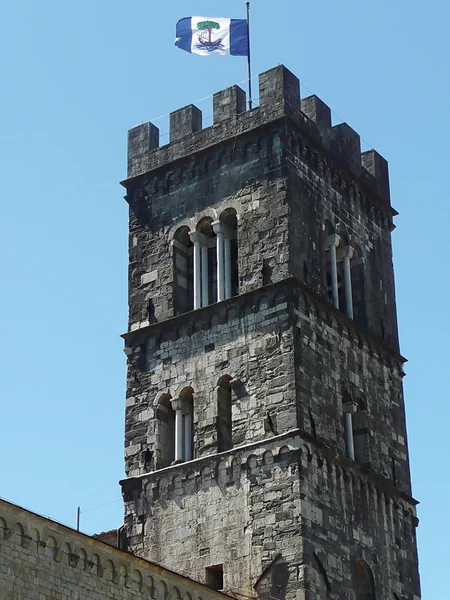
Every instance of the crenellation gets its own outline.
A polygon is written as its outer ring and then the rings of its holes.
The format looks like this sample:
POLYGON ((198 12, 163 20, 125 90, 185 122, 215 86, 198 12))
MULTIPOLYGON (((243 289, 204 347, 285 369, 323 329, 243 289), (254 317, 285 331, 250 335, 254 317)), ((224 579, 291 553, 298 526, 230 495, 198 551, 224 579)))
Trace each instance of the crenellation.
POLYGON ((362 166, 376 179, 376 188, 380 196, 385 200, 389 200, 390 196, 388 165, 387 161, 377 152, 372 149, 361 154, 362 166))
POLYGON ((300 80, 282 64, 274 68, 259 75, 259 106, 261 111, 269 115, 276 115, 281 114, 281 116, 293 114, 294 115, 298 114, 300 110, 300 80))
POLYGON ((135 127, 129 130, 128 135, 128 177, 131 178, 145 171, 147 158, 150 152, 159 148, 159 129, 153 124, 149 122, 135 127))
POLYGON ((331 128, 331 110, 317 95, 312 95, 301 100, 301 110, 307 117, 313 121, 319 130, 326 135, 331 128))
POLYGON ((170 142, 176 142, 201 130, 202 128, 202 111, 192 104, 170 113, 170 142))
POLYGON ((335 152, 340 155, 342 160, 352 172, 358 175, 361 169, 361 151, 360 136, 346 123, 342 123, 332 127, 330 131, 330 139, 337 144, 335 152))
POLYGON ((236 85, 235 85, 218 92, 213 95, 213 118, 214 126, 225 122, 236 120, 237 116, 246 111, 246 92, 236 85))
POLYGON ((329 107, 315 95, 300 100, 299 79, 282 65, 259 75, 260 106, 250 111, 246 110, 246 94, 239 86, 232 86, 213 95, 214 126, 202 129, 202 113, 197 107, 190 105, 170 113, 170 143, 159 148, 159 130, 149 122, 129 130, 128 179, 121 183, 131 189, 137 177, 173 163, 195 153, 207 151, 235 137, 288 117, 296 124, 303 135, 330 152, 336 162, 343 164, 351 173, 361 177, 363 183, 386 203, 390 202, 388 181, 386 183, 387 163, 373 150, 360 156, 357 152, 359 136, 345 123, 331 128, 331 115, 329 107), (365 167, 376 178, 366 177, 361 171, 361 165, 365 167))

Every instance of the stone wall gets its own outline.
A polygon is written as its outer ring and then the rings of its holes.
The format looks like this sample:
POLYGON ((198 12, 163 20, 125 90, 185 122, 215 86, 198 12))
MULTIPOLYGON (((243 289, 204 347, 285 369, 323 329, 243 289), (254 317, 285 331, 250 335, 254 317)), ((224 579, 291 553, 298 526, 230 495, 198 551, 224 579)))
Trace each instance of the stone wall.
POLYGON ((0 500, 0 600, 56 600, 70 598, 81 600, 137 600, 147 598, 158 600, 225 600, 226 596, 178 574, 119 550, 50 520, 4 501, 0 500))
POLYGON ((363 560, 372 568, 378 598, 419 598, 420 594, 417 571, 415 502, 381 477, 368 478, 363 469, 304 432, 296 430, 225 453, 196 460, 123 481, 126 510, 125 522, 131 544, 141 556, 150 556, 173 568, 177 565, 203 582, 207 566, 224 564, 224 590, 232 595, 236 592, 252 597, 257 592, 260 597, 278 598, 350 600, 354 598, 353 567, 357 560, 363 560))
POLYGON ((163 459, 167 437, 166 421, 158 416, 158 408, 164 397, 176 398, 183 388, 190 387, 194 393, 194 457, 204 456, 218 451, 218 385, 221 378, 228 375, 232 382, 232 445, 238 446, 285 432, 293 426, 300 427, 345 455, 342 397, 345 391, 364 408, 364 428, 367 434, 369 457, 366 466, 394 483, 407 493, 411 492, 402 380, 404 375, 402 357, 356 326, 351 319, 322 301, 294 279, 282 281, 153 326, 148 330, 136 330, 126 339, 137 348, 130 363, 126 417, 126 472, 129 477, 168 465, 163 459), (147 449, 151 453, 152 463, 148 461, 147 449))
POLYGON ((368 459, 364 464, 372 471, 389 480, 407 494, 411 494, 411 487, 403 391, 403 358, 354 326, 351 319, 315 298, 305 288, 295 296, 295 328, 296 400, 299 412, 299 425, 316 437, 342 454, 346 454, 343 417, 343 398, 344 392, 354 400, 358 400, 363 411, 363 426, 366 430, 368 443, 368 459))
POLYGON ((174 232, 183 225, 193 227, 205 214, 217 219, 226 207, 235 206, 238 216, 239 293, 243 293, 260 285, 259 278, 264 267, 277 281, 285 272, 307 283, 314 292, 326 298, 324 222, 329 219, 337 231, 361 246, 366 277, 367 318, 364 323, 373 333, 398 350, 398 342, 390 235, 394 211, 390 204, 387 162, 373 150, 361 154, 359 135, 344 123, 331 128, 330 109, 315 96, 300 101, 299 80, 282 66, 260 75, 260 108, 243 112, 238 88, 230 88, 215 95, 214 126, 198 130, 198 119, 192 119, 192 105, 179 110, 171 125, 174 130, 170 144, 159 148, 155 137, 148 145, 156 127, 146 124, 131 130, 129 138, 129 177, 124 183, 130 208, 129 330, 143 327, 155 320, 163 320, 175 316, 173 252, 172 244, 174 232), (184 110, 183 128, 178 127, 178 118, 184 110))
POLYGON ((126 414, 126 442, 125 455, 127 476, 134 476, 166 465, 167 420, 159 407, 168 397, 176 399, 182 389, 189 387, 193 389, 194 422, 194 458, 218 452, 218 399, 220 378, 227 377, 231 380, 232 424, 232 443, 236 446, 289 430, 297 422, 294 380, 294 361, 292 321, 289 316, 286 292, 288 286, 280 284, 233 298, 225 302, 207 307, 151 327, 151 336, 139 330, 134 332, 128 340, 141 350, 136 352, 129 370, 128 391, 126 414), (148 451, 153 461, 148 465, 148 451))
MULTIPOLYGON (((158 131, 148 123, 129 132, 127 198, 130 208, 130 315, 128 332, 124 335, 128 366, 125 451, 127 479, 122 482, 126 506, 126 531, 131 548, 142 555, 183 569, 205 582, 207 568, 223 565, 226 590, 266 599, 352 599, 359 576, 382 598, 419 598, 414 503, 411 492, 402 385, 404 359, 399 355, 391 242, 394 211, 390 204, 387 162, 373 150, 361 154, 359 136, 346 123, 331 127, 330 109, 315 95, 300 101, 299 80, 282 66, 260 75, 260 108, 246 112, 243 92, 234 86, 214 96, 214 126, 202 130, 200 111, 191 105, 171 114, 170 144, 159 148, 158 131), (237 214, 238 296, 179 315, 173 248, 177 231, 193 232, 203 219, 217 220, 230 208, 237 214), (355 275, 355 304, 365 309, 354 320, 330 305, 325 246, 330 230, 358 252, 355 275), (172 465, 173 428, 171 401, 183 398, 186 389, 193 398, 194 460, 172 465), (222 451, 224 419, 219 404, 222 381, 230 385, 232 449, 222 451), (342 407, 350 401, 359 408, 352 418, 357 460, 347 460, 342 407)), ((181 281, 191 267, 180 259, 181 281)))

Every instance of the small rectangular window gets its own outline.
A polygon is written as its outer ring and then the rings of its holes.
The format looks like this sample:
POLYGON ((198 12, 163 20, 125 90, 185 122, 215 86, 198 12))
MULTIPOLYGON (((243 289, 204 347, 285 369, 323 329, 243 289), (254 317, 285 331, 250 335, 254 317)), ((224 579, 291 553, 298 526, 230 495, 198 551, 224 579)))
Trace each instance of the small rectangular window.
POLYGON ((211 566, 206 568, 206 584, 211 588, 219 591, 223 589, 223 564, 219 565, 211 566))

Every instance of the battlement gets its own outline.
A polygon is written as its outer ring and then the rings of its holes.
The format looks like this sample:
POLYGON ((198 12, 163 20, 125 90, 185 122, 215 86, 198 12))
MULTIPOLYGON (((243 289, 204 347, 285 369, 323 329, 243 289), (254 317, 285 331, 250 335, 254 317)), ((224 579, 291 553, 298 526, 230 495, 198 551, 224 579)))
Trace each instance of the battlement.
POLYGON ((348 169, 385 202, 390 203, 388 168, 387 163, 374 149, 361 153, 360 136, 346 123, 331 126, 331 109, 320 99, 314 95, 301 100, 299 79, 284 66, 280 65, 259 75, 259 107, 246 111, 246 92, 236 85, 220 91, 213 95, 213 125, 202 129, 202 112, 192 104, 172 112, 170 118, 170 144, 159 146, 159 129, 150 122, 134 127, 128 133, 128 178, 124 183, 126 188, 130 180, 182 158, 267 124, 286 118, 295 123, 308 138, 331 155, 333 159, 348 169))

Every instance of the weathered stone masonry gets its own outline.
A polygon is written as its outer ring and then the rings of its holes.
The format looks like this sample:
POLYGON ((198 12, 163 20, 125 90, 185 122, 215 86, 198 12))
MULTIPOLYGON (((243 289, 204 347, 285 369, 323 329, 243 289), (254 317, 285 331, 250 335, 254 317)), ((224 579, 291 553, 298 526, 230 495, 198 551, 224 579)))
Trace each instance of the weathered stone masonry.
POLYGON ((404 359, 399 353, 391 243, 394 211, 390 204, 387 164, 374 150, 361 154, 359 137, 346 123, 331 128, 330 109, 315 96, 300 101, 298 80, 282 66, 260 75, 260 108, 245 112, 245 93, 235 86, 214 95, 214 126, 202 130, 200 111, 191 105, 171 115, 170 145, 158 147, 158 130, 150 123, 129 131, 127 198, 130 208, 129 332, 124 335, 128 366, 125 452, 127 478, 122 483, 125 502, 125 525, 131 551, 204 580, 221 568, 224 590, 270 599, 357 598, 420 598, 415 529, 417 522, 411 490, 402 384, 404 359), (214 232, 228 229, 229 214, 235 215, 237 289, 218 304, 211 296, 195 310, 179 296, 189 299, 197 284, 197 303, 209 276, 209 293, 220 276, 223 247, 214 232), (201 239, 203 255, 191 242, 201 239))
POLYGON ((62 525, 4 501, 0 499, 0 600, 52 600, 74 598, 81 600, 136 600, 152 598, 156 600, 226 600, 226 596, 178 574, 107 545, 62 525))

